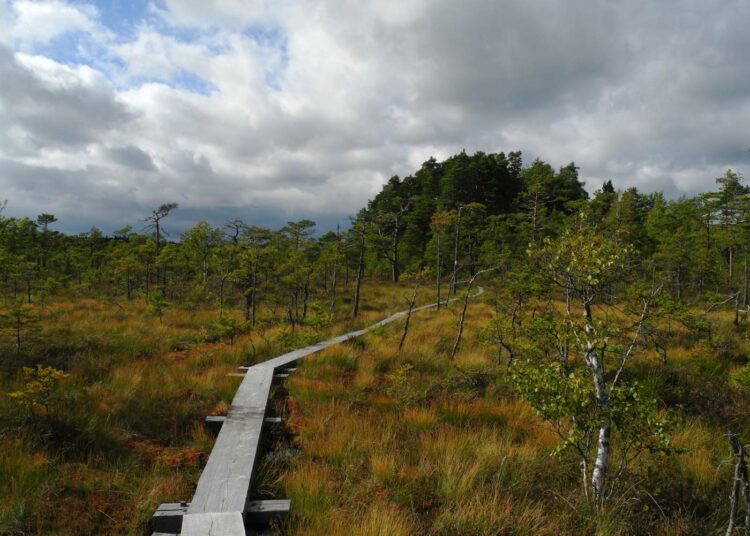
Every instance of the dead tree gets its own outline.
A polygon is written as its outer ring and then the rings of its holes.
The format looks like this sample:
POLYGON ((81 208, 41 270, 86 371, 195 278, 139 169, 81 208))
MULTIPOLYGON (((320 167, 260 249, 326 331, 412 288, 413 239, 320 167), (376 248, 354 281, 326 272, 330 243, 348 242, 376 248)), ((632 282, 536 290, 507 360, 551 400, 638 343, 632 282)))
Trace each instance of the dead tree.
POLYGON ((169 203, 167 204, 163 204, 156 210, 152 211, 152 215, 147 217, 145 221, 150 222, 146 229, 152 229, 155 231, 156 249, 156 280, 157 290, 161 283, 160 276, 161 274, 158 259, 160 251, 161 237, 163 230, 161 227, 161 220, 169 215, 172 210, 178 208, 178 203, 169 203))
POLYGON ((440 307, 441 273, 441 269, 440 246, 441 248, 440 239, 440 233, 437 236, 437 242, 436 265, 436 310, 439 311, 440 307))
POLYGON ((443 234, 450 225, 451 218, 448 212, 438 211, 432 217, 430 225, 436 244, 436 278, 435 282, 436 286, 436 309, 438 312, 441 306, 441 289, 442 267, 442 255, 441 244, 443 234))
POLYGON ((237 245, 239 241, 239 237, 244 228, 246 227, 243 221, 239 219, 234 219, 225 223, 223 227, 227 229, 224 234, 231 240, 233 244, 237 245))
POLYGON ((358 232, 359 234, 359 254, 355 287, 355 291, 353 307, 351 317, 354 318, 358 317, 360 298, 361 282, 363 277, 364 269, 365 241, 365 225, 364 223, 359 226, 358 232))
POLYGON ((415 285, 412 297, 409 303, 409 307, 405 321, 403 330, 401 338, 399 344, 398 349, 399 354, 401 351, 407 335, 411 316, 416 303, 417 291, 419 287, 419 284, 415 285))
POLYGON ((729 431, 728 437, 735 461, 730 499, 730 515, 726 532, 726 536, 732 536, 736 527, 736 519, 739 508, 740 493, 745 504, 744 531, 746 535, 750 530, 750 482, 748 481, 747 454, 745 448, 737 435, 729 431))
POLYGON ((458 350, 462 336, 467 308, 471 289, 476 278, 481 274, 498 269, 500 267, 495 267, 479 271, 472 276, 468 283, 466 292, 464 298, 462 311, 460 316, 458 329, 450 357, 451 360, 453 360, 458 350))
POLYGON ((332 319, 335 313, 336 301, 337 285, 338 263, 341 252, 340 231, 339 225, 337 223, 336 240, 336 245, 333 258, 332 277, 329 309, 332 319))
POLYGON ((458 259, 459 240, 461 221, 461 213, 464 207, 462 204, 458 209, 456 222, 455 226, 454 247, 453 270, 450 286, 449 295, 455 295, 457 281, 458 259))
POLYGON ((738 291, 732 294, 724 300, 716 303, 707 308, 706 313, 708 313, 721 306, 734 300, 734 311, 735 313, 733 323, 735 326, 739 326, 739 300, 740 292, 738 291))

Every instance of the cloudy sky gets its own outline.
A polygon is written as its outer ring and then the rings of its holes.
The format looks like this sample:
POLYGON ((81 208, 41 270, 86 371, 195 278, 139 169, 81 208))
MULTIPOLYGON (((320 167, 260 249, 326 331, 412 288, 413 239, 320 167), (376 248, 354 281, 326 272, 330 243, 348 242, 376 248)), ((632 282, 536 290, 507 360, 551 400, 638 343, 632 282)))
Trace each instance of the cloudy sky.
POLYGON ((527 163, 537 157, 559 166, 575 160, 590 192, 611 178, 617 187, 635 186, 645 191, 663 190, 671 197, 707 190, 728 166, 750 175, 750 2, 735 0, 638 1, 542 0, 159 0, 46 1, 0 0, 0 200, 8 199, 6 214, 32 216, 47 211, 59 216, 58 230, 83 231, 95 224, 106 231, 141 220, 154 206, 175 200, 181 207, 172 220, 177 227, 204 217, 218 223, 234 217, 269 226, 309 216, 328 228, 362 206, 389 176, 410 174, 431 155, 441 159, 459 151, 523 150, 527 163))

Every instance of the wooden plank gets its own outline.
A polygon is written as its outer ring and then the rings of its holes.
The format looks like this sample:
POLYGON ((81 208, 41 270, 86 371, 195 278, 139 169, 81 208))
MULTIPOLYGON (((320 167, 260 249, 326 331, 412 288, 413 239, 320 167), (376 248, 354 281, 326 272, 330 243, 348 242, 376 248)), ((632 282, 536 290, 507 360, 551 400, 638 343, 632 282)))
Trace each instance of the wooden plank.
POLYGON ((287 515, 290 509, 290 500, 257 500, 248 503, 246 513, 247 523, 251 526, 268 526, 274 520, 287 515))
POLYGON ((219 512, 188 514, 184 516, 181 536, 246 536, 242 513, 238 511, 234 512, 219 512))
POLYGON ((269 500, 262 500, 250 501, 247 506, 247 514, 259 514, 271 512, 288 512, 290 509, 290 500, 284 499, 273 499, 269 500))
POLYGON ((247 373, 238 389, 197 486, 196 491, 188 510, 189 514, 216 512, 244 512, 254 471, 261 433, 264 422, 266 407, 273 379, 274 368, 256 365, 247 373))
POLYGON ((207 416, 205 419, 204 424, 207 429, 213 433, 218 434, 222 427, 226 419, 226 416, 207 416))
POLYGON ((157 509, 151 519, 151 530, 157 533, 173 533, 178 534, 181 529, 183 516, 186 512, 188 507, 188 503, 163 503, 157 509))
POLYGON ((176 503, 163 503, 159 505, 157 511, 164 511, 185 510, 189 506, 189 502, 180 502, 176 503))

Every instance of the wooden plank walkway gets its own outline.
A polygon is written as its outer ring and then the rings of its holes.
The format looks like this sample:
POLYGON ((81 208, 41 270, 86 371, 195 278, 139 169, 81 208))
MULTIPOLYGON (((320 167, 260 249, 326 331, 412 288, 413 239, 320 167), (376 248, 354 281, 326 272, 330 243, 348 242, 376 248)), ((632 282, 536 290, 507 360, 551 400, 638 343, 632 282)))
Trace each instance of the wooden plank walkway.
MULTIPOLYGON (((406 316, 409 311, 400 311, 366 328, 354 331, 292 351, 248 368, 219 431, 215 444, 196 488, 195 494, 182 518, 181 531, 182 536, 247 536, 243 518, 249 511, 259 509, 250 499, 249 494, 255 474, 261 436, 266 423, 268 401, 276 371, 287 367, 302 358, 357 337, 406 316)), ((434 303, 415 308, 414 312, 436 307, 434 303)), ((479 287, 473 297, 483 294, 484 289, 479 287)))
POLYGON ((188 509, 188 514, 219 512, 244 512, 251 480, 252 481, 261 433, 265 423, 266 409, 274 374, 273 367, 257 366, 251 368, 245 375, 231 404, 205 468, 199 480, 195 494, 188 509))

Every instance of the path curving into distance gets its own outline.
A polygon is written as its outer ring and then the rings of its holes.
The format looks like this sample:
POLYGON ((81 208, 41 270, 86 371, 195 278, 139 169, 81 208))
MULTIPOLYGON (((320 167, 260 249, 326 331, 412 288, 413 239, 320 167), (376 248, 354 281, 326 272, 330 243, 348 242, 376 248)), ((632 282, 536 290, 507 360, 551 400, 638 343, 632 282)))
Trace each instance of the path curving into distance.
MULTIPOLYGON (((200 478, 193 498, 184 511, 180 511, 182 536, 243 536, 247 534, 244 521, 245 516, 262 515, 265 511, 263 501, 251 501, 249 496, 251 483, 255 474, 261 434, 266 423, 268 400, 275 375, 304 357, 317 353, 331 346, 345 342, 404 317, 408 314, 408 309, 393 314, 373 325, 298 349, 249 367, 242 367, 246 372, 229 409, 203 472, 200 478)), ((414 308, 411 314, 435 307, 437 302, 414 308)), ((473 298, 480 296, 484 293, 484 287, 478 286, 473 298)), ((461 298, 453 298, 440 303, 447 303, 461 298)))

